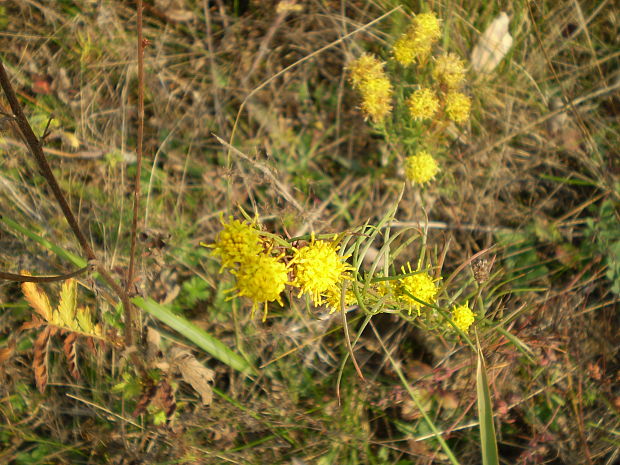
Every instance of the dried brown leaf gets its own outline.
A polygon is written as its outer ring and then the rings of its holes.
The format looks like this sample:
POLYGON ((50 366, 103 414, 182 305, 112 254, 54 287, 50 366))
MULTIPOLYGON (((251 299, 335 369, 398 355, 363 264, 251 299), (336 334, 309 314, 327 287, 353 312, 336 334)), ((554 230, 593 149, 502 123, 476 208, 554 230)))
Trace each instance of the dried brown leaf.
MULTIPOLYGON (((50 322, 52 318, 52 308, 47 295, 37 284, 29 282, 25 282, 20 284, 26 300, 33 309, 42 317, 47 321, 50 322)), ((26 271, 21 274, 30 275, 26 271)))
POLYGON ((133 416, 136 417, 143 413, 149 405, 153 400, 158 391, 158 386, 154 384, 150 379, 148 383, 143 388, 142 393, 135 407, 133 412, 133 416))
POLYGON ((67 362, 69 370, 72 376, 76 379, 80 379, 80 376, 77 364, 77 349, 76 344, 78 335, 73 332, 69 332, 65 338, 63 345, 63 349, 67 362))
POLYGON ((494 70, 508 52, 513 43, 513 39, 509 32, 509 17, 505 12, 501 12, 491 23, 483 33, 473 50, 471 56, 471 62, 474 70, 481 73, 489 73, 494 70))
POLYGON ((210 384, 214 378, 214 371, 206 367, 201 363, 188 351, 174 347, 171 349, 170 354, 172 361, 173 369, 181 373, 183 380, 189 384, 201 395, 203 404, 208 406, 212 401, 212 388, 210 384))
POLYGON ((35 315, 32 315, 32 320, 30 321, 25 322, 19 327, 19 331, 33 329, 35 329, 47 323, 35 315))
POLYGON ((9 360, 12 355, 13 355, 16 345, 16 341, 14 337, 11 337, 8 342, 7 346, 5 347, 0 348, 0 363, 4 363, 5 361, 9 360))
POLYGON ((164 379, 160 381, 157 387, 157 404, 161 406, 165 412, 168 423, 174 414, 176 410, 176 401, 172 387, 167 380, 164 379))
POLYGON ((34 349, 33 370, 37 387, 41 393, 44 393, 48 380, 48 355, 49 341, 52 334, 52 330, 50 326, 46 326, 39 334, 36 339, 34 345, 34 349))
POLYGON ((159 332, 149 326, 147 329, 147 356, 146 358, 148 363, 151 363, 158 359, 161 355, 160 345, 161 341, 161 336, 159 332))

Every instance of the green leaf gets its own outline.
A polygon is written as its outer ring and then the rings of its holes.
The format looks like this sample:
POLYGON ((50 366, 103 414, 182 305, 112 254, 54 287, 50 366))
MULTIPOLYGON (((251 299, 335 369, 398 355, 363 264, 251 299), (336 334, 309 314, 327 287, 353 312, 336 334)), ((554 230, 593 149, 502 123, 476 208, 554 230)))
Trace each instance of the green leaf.
POLYGON ((478 411, 480 427, 480 433, 483 465, 499 465, 498 451, 494 426, 492 406, 486 370, 482 350, 478 344, 476 384, 478 411))
POLYGON ((256 374, 256 369, 250 365, 247 361, 220 341, 195 325, 186 319, 174 313, 168 308, 150 299, 146 299, 137 297, 131 300, 136 305, 141 308, 172 328, 191 341, 211 355, 234 369, 246 374, 256 374))

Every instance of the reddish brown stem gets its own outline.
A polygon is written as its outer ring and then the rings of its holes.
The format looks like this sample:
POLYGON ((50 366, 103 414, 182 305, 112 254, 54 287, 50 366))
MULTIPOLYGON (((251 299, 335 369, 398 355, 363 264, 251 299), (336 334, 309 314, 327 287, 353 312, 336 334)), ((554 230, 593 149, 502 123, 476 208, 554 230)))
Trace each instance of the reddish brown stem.
POLYGON ((131 233, 130 261, 126 279, 126 293, 131 294, 133 285, 135 262, 137 231, 141 192, 141 177, 143 146, 144 120, 144 53, 145 43, 143 38, 142 9, 143 9, 142 0, 138 0, 137 10, 138 50, 138 123, 137 146, 136 150, 137 158, 136 172, 134 183, 134 194, 133 213, 131 233))

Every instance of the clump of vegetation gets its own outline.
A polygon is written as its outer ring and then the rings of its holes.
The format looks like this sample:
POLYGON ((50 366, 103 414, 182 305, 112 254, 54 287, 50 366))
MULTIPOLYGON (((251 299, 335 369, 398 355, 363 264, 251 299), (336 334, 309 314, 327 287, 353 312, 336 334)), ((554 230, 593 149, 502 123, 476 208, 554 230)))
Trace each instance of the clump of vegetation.
POLYGON ((15 464, 227 463, 408 464, 427 463, 611 463, 617 459, 618 398, 614 383, 619 343, 617 313, 620 277, 617 140, 616 29, 610 4, 591 6, 568 2, 516 3, 506 12, 481 2, 388 8, 380 2, 345 2, 336 8, 328 2, 156 2, 136 7, 113 1, 10 4, 0 6, 2 60, 0 111, 0 395, 0 462, 15 464))

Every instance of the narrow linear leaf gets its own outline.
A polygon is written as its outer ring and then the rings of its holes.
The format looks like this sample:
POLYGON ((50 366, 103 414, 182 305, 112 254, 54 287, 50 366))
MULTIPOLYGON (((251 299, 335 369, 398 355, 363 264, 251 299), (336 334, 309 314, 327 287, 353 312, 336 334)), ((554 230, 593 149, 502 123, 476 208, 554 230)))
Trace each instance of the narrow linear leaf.
POLYGON ((150 299, 145 299, 141 297, 132 298, 133 303, 156 318, 172 328, 214 357, 234 369, 246 374, 252 374, 256 373, 256 369, 250 365, 247 361, 216 338, 212 336, 186 319, 173 313, 170 309, 150 299))
POLYGON ((77 364, 77 349, 76 345, 77 341, 77 333, 69 332, 65 338, 63 344, 63 351, 65 355, 67 362, 69 370, 74 379, 79 380, 80 376, 77 364))
POLYGON ((499 465, 498 452, 494 426, 492 406, 486 370, 482 350, 478 344, 476 384, 478 411, 479 416, 481 444, 483 465, 499 465))
POLYGON ((65 259, 80 268, 86 267, 88 261, 54 244, 48 240, 38 235, 27 228, 20 225, 20 224, 5 216, 0 216, 0 221, 10 228, 21 233, 54 253, 60 257, 65 259))
POLYGON ((48 380, 48 352, 49 342, 52 331, 50 326, 46 326, 39 334, 36 339, 34 345, 33 372, 34 370, 35 380, 38 390, 42 393, 44 393, 48 380))

